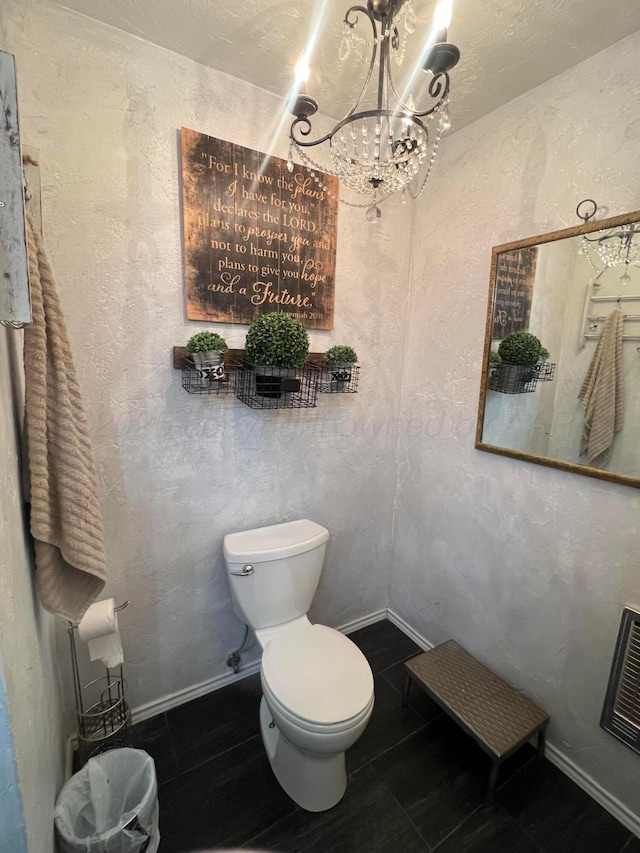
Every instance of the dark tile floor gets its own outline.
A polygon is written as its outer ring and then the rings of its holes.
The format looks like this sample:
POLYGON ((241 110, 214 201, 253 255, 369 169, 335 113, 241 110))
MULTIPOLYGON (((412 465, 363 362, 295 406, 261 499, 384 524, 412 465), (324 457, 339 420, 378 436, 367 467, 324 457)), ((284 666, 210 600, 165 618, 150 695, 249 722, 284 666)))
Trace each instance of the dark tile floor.
POLYGON ((159 783, 161 853, 239 847, 295 853, 431 853, 640 853, 640 842, 548 761, 537 761, 533 747, 526 746, 502 767, 496 804, 487 805, 485 798, 490 761, 419 689, 413 689, 409 709, 401 708, 402 661, 420 652, 419 648, 390 622, 384 621, 350 634, 374 669, 376 698, 373 715, 365 733, 348 753, 349 785, 344 799, 328 812, 313 815, 298 808, 278 786, 263 750, 258 723, 260 680, 255 675, 134 727, 135 745, 147 750, 156 760, 159 783))

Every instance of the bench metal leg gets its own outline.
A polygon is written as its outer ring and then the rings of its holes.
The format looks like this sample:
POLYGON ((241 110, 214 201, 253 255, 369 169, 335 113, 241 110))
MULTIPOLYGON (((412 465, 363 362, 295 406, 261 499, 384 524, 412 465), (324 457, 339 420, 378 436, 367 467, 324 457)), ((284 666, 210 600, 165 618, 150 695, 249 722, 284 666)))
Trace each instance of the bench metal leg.
POLYGON ((489 779, 488 790, 488 800, 492 803, 495 799, 495 794, 498 777, 500 766, 500 762, 494 760, 491 770, 489 779))
POLYGON ((537 756, 539 760, 544 758, 545 754, 546 738, 546 729, 542 729, 538 734, 537 756))
POLYGON ((411 685, 411 680, 412 682, 411 675, 407 674, 404 685, 403 689, 402 700, 402 706, 407 708, 409 699, 409 693, 411 685))

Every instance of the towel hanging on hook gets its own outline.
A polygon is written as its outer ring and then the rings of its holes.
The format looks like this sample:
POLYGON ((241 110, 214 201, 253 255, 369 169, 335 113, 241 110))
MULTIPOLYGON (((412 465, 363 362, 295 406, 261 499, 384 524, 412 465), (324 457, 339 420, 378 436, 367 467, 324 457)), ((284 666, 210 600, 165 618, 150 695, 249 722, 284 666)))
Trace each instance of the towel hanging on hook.
POLYGON ((622 429, 624 414, 624 395, 622 381, 622 361, 623 315, 620 309, 616 308, 608 315, 578 397, 585 409, 585 414, 579 454, 586 454, 589 464, 595 467, 602 467, 610 460, 615 434, 622 429))

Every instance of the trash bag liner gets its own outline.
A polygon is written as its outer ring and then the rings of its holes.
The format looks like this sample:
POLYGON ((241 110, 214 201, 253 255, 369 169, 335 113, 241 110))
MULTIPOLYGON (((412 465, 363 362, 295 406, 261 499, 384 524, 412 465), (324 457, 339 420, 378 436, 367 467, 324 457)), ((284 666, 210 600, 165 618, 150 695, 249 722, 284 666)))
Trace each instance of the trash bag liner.
POLYGON ((157 783, 153 759, 145 751, 129 748, 120 748, 108 751, 90 759, 84 767, 70 779, 59 794, 54 813, 54 820, 61 853, 157 853, 160 839, 158 821, 157 783))

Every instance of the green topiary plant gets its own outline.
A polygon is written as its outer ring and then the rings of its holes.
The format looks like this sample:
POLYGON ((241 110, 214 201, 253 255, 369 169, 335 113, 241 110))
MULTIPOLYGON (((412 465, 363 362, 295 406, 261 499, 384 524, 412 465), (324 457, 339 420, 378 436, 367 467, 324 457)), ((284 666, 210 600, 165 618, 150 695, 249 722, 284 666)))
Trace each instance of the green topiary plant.
POLYGON ((255 365, 259 365, 286 368, 298 367, 304 364, 309 351, 309 338, 304 326, 288 313, 273 312, 261 316, 252 324, 247 333, 245 347, 248 359, 255 365))
POLYGON ((502 340, 498 349, 498 353, 501 359, 502 363, 525 366, 531 366, 536 364, 539 360, 544 349, 541 344, 540 340, 534 335, 528 332, 520 331, 512 334, 502 340))
POLYGON ((548 360, 550 354, 548 350, 546 348, 542 347, 540 353, 540 361, 544 361, 548 360))
POLYGON ((491 350, 489 357, 489 364, 499 364, 502 360, 500 355, 497 350, 491 350))
POLYGON ((357 355, 354 349, 349 346, 339 345, 335 345, 326 352, 325 357, 327 364, 335 364, 344 363, 353 364, 357 363, 358 359, 357 355))
POLYGON ((189 339, 186 346, 187 352, 191 354, 206 352, 216 352, 220 353, 225 352, 228 348, 226 341, 221 336, 216 333, 208 332, 202 332, 196 334, 189 339))

